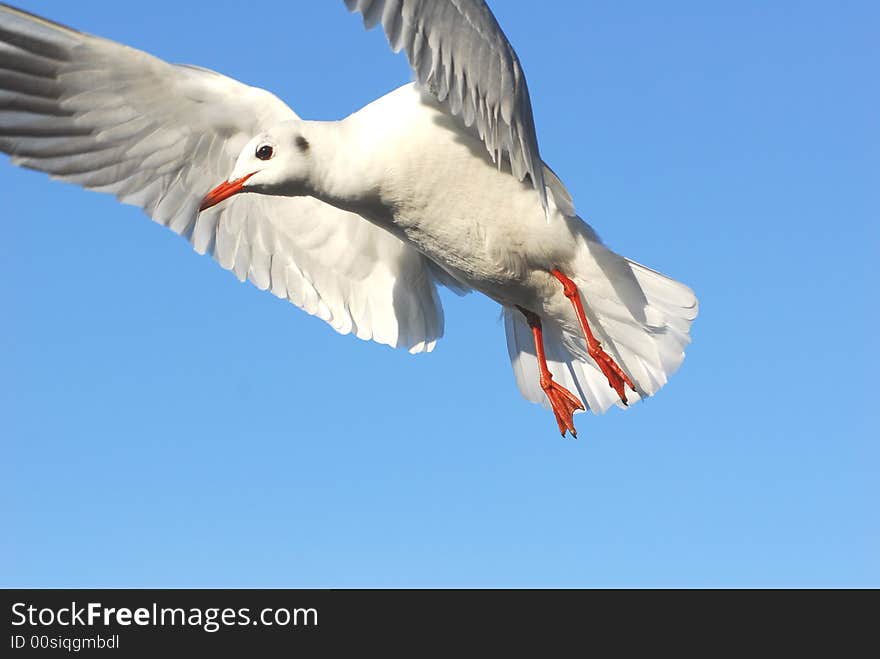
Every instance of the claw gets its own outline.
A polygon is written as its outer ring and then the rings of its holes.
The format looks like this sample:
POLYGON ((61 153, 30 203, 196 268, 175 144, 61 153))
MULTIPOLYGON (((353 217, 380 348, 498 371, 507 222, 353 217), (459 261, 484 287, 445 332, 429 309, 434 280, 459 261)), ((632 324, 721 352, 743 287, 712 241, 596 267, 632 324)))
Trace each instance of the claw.
POLYGON ((554 381, 547 364, 543 340, 542 325, 540 316, 521 307, 518 307, 525 317, 532 331, 535 344, 540 373, 540 386, 547 396, 553 410, 561 434, 564 438, 566 431, 571 433, 572 437, 577 438, 577 433, 574 426, 573 417, 574 411, 586 409, 579 399, 572 393, 554 381))
POLYGON ((574 411, 585 409, 580 400, 572 393, 554 381, 551 376, 546 381, 542 377, 541 386, 550 401, 561 435, 565 436, 566 431, 570 432, 573 438, 577 438, 577 434, 573 420, 574 411))
POLYGON ((634 392, 636 390, 631 380, 623 371, 610 355, 603 350, 600 343, 597 340, 594 345, 590 347, 589 353, 606 377, 610 386, 616 391, 624 405, 628 405, 625 388, 625 385, 630 387, 634 392))

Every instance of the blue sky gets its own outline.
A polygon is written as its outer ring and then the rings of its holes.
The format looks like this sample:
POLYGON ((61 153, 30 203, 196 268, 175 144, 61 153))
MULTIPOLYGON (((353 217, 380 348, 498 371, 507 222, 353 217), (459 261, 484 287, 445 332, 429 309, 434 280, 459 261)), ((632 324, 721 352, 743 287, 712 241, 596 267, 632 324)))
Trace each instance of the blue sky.
MULTIPOLYGON (((878 5, 872 2, 596 2, 545 1, 543 15, 528 12, 527 3, 495 1, 495 13, 518 51, 528 76, 543 156, 568 184, 579 210, 613 249, 689 283, 701 298, 701 310, 684 367, 656 397, 627 411, 577 418, 580 440, 560 440, 550 413, 519 398, 509 365, 497 305, 482 297, 444 295, 447 335, 432 355, 416 357, 344 336, 293 307, 238 281, 179 238, 117 201, 14 168, 0 156, 3 239, 0 243, 0 435, 4 457, 0 466, 0 584, 7 586, 516 586, 880 585, 880 523, 878 519, 877 305, 878 215, 878 5)), ((18 0, 26 9, 175 61, 200 64, 275 92, 306 118, 340 118, 409 79, 408 66, 337 2, 151 2, 147 12, 104 1, 18 0)))

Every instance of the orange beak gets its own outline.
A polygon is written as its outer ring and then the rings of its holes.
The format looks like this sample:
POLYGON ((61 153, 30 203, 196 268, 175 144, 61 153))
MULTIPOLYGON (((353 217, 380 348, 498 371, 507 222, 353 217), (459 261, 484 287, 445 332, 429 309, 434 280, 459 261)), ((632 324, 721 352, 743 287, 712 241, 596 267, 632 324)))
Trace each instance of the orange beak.
POLYGON ((242 191, 247 180, 253 176, 256 172, 254 172, 233 181, 228 181, 220 184, 206 195, 202 201, 199 210, 201 212, 218 204, 224 200, 242 191))

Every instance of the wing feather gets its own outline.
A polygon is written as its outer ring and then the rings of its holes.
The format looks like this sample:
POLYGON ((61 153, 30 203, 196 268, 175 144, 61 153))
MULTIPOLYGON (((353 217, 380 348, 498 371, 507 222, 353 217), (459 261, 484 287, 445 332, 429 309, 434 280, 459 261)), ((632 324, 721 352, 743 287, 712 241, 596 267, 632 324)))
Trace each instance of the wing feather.
POLYGON ((200 214, 198 209, 201 198, 231 171, 237 155, 254 133, 297 115, 274 95, 202 68, 169 64, 135 49, 70 29, 0 4, 0 151, 10 154, 12 162, 88 188, 116 195, 122 202, 142 207, 154 220, 189 239, 197 253, 211 253, 221 266, 330 323, 335 330, 415 352, 431 349, 442 333, 443 322, 433 278, 424 257, 395 237, 359 217, 310 198, 279 198, 245 194, 200 214))
POLYGON ((529 176, 541 199, 544 209, 548 208, 543 166, 539 151, 532 110, 526 79, 516 53, 484 0, 344 0, 349 11, 361 13, 365 26, 370 29, 381 22, 393 52, 404 51, 419 83, 428 90, 468 127, 474 127, 495 162, 499 163, 506 153, 513 173, 520 181, 529 176))

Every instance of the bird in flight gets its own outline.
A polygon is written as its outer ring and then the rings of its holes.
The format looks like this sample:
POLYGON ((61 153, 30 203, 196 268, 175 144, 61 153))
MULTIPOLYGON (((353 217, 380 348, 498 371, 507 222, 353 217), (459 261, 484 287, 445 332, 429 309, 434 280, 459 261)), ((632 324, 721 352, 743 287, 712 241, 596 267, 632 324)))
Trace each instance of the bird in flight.
POLYGON ((188 239, 199 254, 210 253, 223 267, 328 322, 335 330, 417 353, 431 350, 444 331, 437 285, 484 294, 502 305, 509 354, 521 394, 553 411, 560 434, 576 436, 573 414, 588 409, 600 414, 614 404, 623 407, 657 392, 682 362, 698 303, 689 287, 611 251, 577 214, 564 184, 541 159, 526 80, 515 52, 484 0, 344 0, 349 10, 359 12, 368 28, 381 24, 394 51, 404 50, 416 78, 340 121, 305 121, 273 94, 200 67, 170 64, 141 51, 0 4, 0 148, 15 163, 140 206, 153 219, 188 239))

